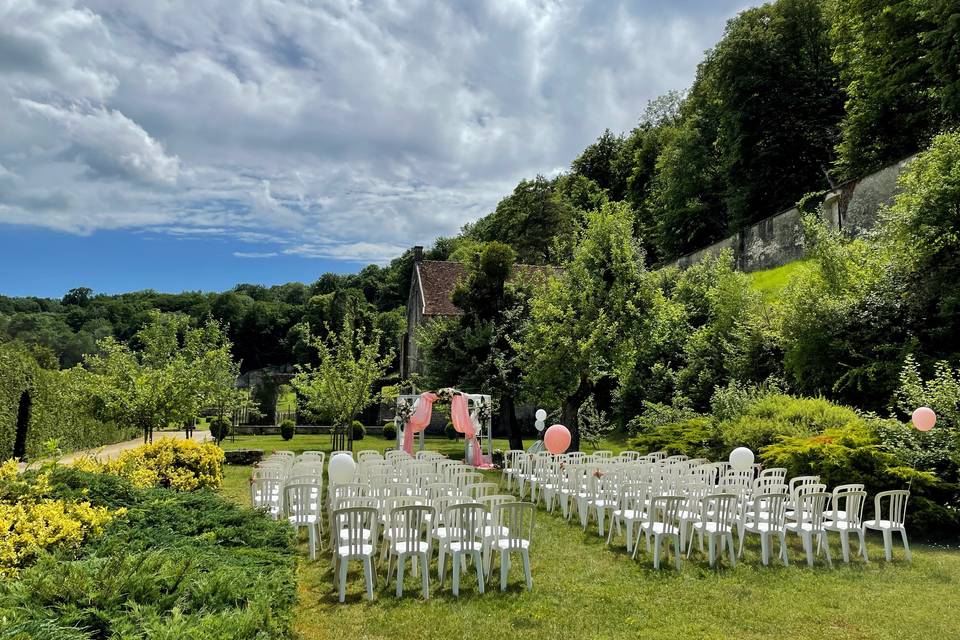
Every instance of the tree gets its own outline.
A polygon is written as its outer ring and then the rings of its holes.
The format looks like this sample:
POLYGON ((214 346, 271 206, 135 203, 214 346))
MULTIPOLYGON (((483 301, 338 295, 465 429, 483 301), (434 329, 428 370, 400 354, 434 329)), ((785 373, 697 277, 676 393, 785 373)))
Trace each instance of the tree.
POLYGON ((607 128, 595 143, 590 145, 570 164, 574 174, 583 176, 591 180, 607 192, 611 200, 622 200, 626 189, 629 169, 629 158, 625 156, 624 139, 622 135, 615 135, 607 128))
POLYGON ((419 339, 426 367, 426 381, 434 387, 453 386, 478 389, 498 395, 501 422, 508 430, 511 448, 522 448, 522 438, 515 414, 515 399, 520 390, 521 374, 516 345, 527 317, 526 302, 527 297, 526 284, 523 280, 510 282, 514 274, 515 253, 508 245, 491 241, 472 255, 467 265, 467 276, 457 283, 452 300, 464 312, 458 318, 428 324, 419 339))
MULTIPOLYGON (((134 426, 143 431, 145 441, 152 441, 153 432, 172 423, 183 423, 193 419, 216 384, 207 377, 223 372, 223 368, 210 367, 208 362, 221 359, 223 354, 229 353, 229 346, 218 326, 207 326, 197 329, 189 328, 189 317, 181 314, 165 314, 155 311, 150 314, 150 320, 136 334, 135 341, 141 348, 137 351, 109 336, 98 342, 98 353, 89 355, 84 360, 86 371, 84 380, 98 414, 123 426, 134 426), (211 352, 219 352, 221 356, 211 356, 211 352)), ((225 368, 232 372, 235 366, 231 363, 225 368)))
POLYGON ((956 102, 959 51, 956 35, 959 28, 955 4, 944 0, 921 2, 910 0, 833 0, 830 4, 832 18, 833 58, 840 66, 840 78, 847 96, 846 111, 842 126, 842 140, 838 146, 840 171, 846 178, 856 178, 915 152, 924 146, 940 128, 960 123, 960 110, 956 102))
POLYGON ((361 326, 355 326, 350 322, 345 322, 339 332, 329 331, 326 339, 314 336, 308 340, 317 353, 317 364, 297 365, 291 384, 305 400, 307 408, 320 414, 331 416, 334 422, 334 449, 346 447, 352 449, 353 437, 352 422, 364 409, 377 401, 381 392, 373 392, 373 383, 384 375, 393 357, 392 351, 384 356, 380 355, 380 331, 376 329, 369 331, 361 326))
POLYGON ((632 219, 628 206, 623 203, 608 203, 600 211, 587 214, 587 222, 571 258, 557 275, 535 290, 530 303, 530 319, 519 345, 523 361, 524 381, 529 393, 561 405, 561 422, 571 430, 573 450, 579 448, 578 410, 598 383, 610 377, 620 362, 633 351, 631 344, 637 337, 643 319, 649 310, 653 291, 644 266, 644 256, 632 235, 632 219))
POLYGON ((510 245, 515 251, 520 262, 539 264, 547 262, 550 257, 554 237, 571 235, 576 214, 574 208, 554 190, 553 183, 542 176, 538 176, 533 180, 522 180, 510 195, 501 200, 494 212, 476 222, 470 233, 477 239, 486 242, 495 241, 510 245))

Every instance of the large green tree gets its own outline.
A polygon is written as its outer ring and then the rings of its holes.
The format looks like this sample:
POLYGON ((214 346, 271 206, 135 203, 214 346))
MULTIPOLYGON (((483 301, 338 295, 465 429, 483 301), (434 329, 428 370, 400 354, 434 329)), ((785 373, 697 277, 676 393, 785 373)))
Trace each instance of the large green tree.
POLYGON ((508 431, 511 449, 523 448, 521 434, 515 411, 516 399, 520 391, 522 376, 516 346, 527 319, 527 300, 529 284, 524 279, 525 274, 514 274, 515 252, 507 245, 497 242, 486 244, 471 256, 467 264, 467 275, 456 285, 452 301, 464 312, 459 317, 427 325, 419 338, 426 367, 426 383, 433 387, 457 386, 464 389, 477 389, 497 396, 499 402, 500 422, 508 431))
POLYGON ((633 218, 625 203, 608 203, 600 211, 589 212, 572 257, 555 276, 537 289, 530 303, 530 320, 520 346, 523 359, 524 380, 530 395, 561 406, 561 420, 573 435, 572 449, 579 448, 578 410, 599 383, 611 377, 617 367, 633 350, 632 345, 652 300, 653 289, 644 266, 644 256, 632 233, 633 218))

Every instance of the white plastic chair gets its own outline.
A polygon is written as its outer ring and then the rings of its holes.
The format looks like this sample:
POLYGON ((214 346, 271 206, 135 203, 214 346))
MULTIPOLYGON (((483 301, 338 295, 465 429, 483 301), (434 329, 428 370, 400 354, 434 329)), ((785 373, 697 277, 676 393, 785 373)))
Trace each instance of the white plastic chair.
MULTIPOLYGON (((459 595, 461 564, 470 559, 474 561, 478 582, 478 591, 484 593, 483 560, 483 530, 487 513, 482 505, 475 503, 467 503, 449 506, 444 515, 444 524, 447 534, 444 543, 445 551, 452 556, 452 591, 455 597, 459 595)), ((441 565, 440 572, 440 582, 441 588, 444 580, 444 572, 441 565)))
POLYGON ((426 528, 427 516, 433 512, 433 508, 421 505, 413 505, 394 508, 390 514, 389 554, 388 559, 387 579, 389 583, 393 562, 395 558, 397 575, 396 592, 397 597, 402 596, 405 561, 410 558, 415 576, 418 561, 422 562, 421 566, 422 592, 424 599, 429 599, 429 561, 431 554, 431 538, 426 528))
POLYGON ((637 534, 632 557, 635 557, 639 548, 640 535, 646 535, 648 551, 651 535, 653 539, 653 567, 658 570, 660 566, 660 553, 663 540, 672 540, 674 544, 674 554, 676 561, 676 569, 680 571, 681 556, 679 526, 679 513, 686 498, 679 496, 657 496, 651 499, 646 520, 642 522, 637 534))
POLYGON ((739 499, 737 495, 725 493, 704 496, 700 504, 700 514, 698 519, 693 522, 693 529, 688 546, 687 556, 691 555, 693 543, 693 533, 698 536, 701 552, 703 548, 703 537, 708 537, 709 561, 711 568, 715 565, 718 553, 722 557, 724 545, 728 545, 729 557, 732 566, 736 567, 736 561, 734 549, 733 528, 737 520, 738 503, 739 499), (720 544, 719 550, 715 547, 718 540, 720 544))
POLYGON ((532 590, 532 577, 529 553, 533 538, 535 506, 531 503, 523 502, 508 502, 494 506, 492 517, 494 534, 487 542, 486 551, 489 557, 488 566, 492 565, 492 556, 498 553, 500 564, 501 591, 506 589, 510 563, 510 553, 521 553, 527 589, 532 590))
MULTIPOLYGON (((821 538, 827 534, 824 525, 824 512, 831 495, 823 491, 806 493, 798 492, 796 502, 795 522, 788 522, 785 526, 785 531, 796 533, 801 537, 807 557, 808 565, 813 567, 814 561, 814 551, 820 544, 821 538), (814 541, 814 535, 817 539, 816 547, 814 541)), ((829 546, 825 547, 827 563, 832 567, 832 561, 829 546)))
POLYGON ((906 510, 910 492, 906 490, 895 490, 877 493, 875 497, 875 518, 862 523, 866 529, 881 531, 883 535, 885 551, 885 560, 892 561, 892 532, 899 532, 903 542, 906 560, 911 561, 911 554, 907 538, 905 526, 906 510), (882 509, 882 500, 888 500, 886 512, 882 509))
POLYGON ((333 511, 334 531, 339 532, 335 549, 335 557, 339 570, 339 602, 344 602, 348 564, 349 560, 359 560, 363 562, 365 579, 368 599, 374 600, 374 581, 376 576, 373 565, 374 556, 377 546, 378 511, 371 507, 352 507, 333 511))
POLYGON ((320 487, 316 484, 310 483, 294 483, 286 486, 284 491, 289 522, 298 532, 300 528, 306 528, 308 533, 308 541, 310 560, 316 559, 317 541, 322 527, 320 511, 321 499, 320 487))
MULTIPOLYGON (((851 533, 856 533, 859 539, 860 552, 866 562, 868 560, 865 539, 865 532, 862 519, 864 507, 867 497, 867 493, 860 489, 851 488, 839 489, 832 494, 831 509, 825 513, 825 520, 824 529, 828 532, 836 532, 840 535, 843 563, 849 563, 850 550, 849 545, 849 538, 851 533)), ((824 544, 829 544, 829 536, 825 535, 823 539, 824 544)), ((863 485, 848 485, 852 487, 863 485)))
POLYGON ((283 512, 283 482, 280 478, 270 477, 253 477, 250 484, 251 490, 251 503, 254 509, 260 509, 265 511, 271 518, 275 520, 279 519, 283 512))
POLYGON ((627 552, 632 552, 634 540, 633 532, 635 523, 642 521, 646 516, 646 502, 648 485, 638 482, 625 484, 619 489, 617 506, 611 513, 611 520, 606 544, 610 545, 615 528, 619 532, 622 524, 625 528, 625 536, 627 552))
MULTIPOLYGON (((761 554, 762 562, 765 566, 769 564, 770 553, 773 536, 777 536, 780 541, 780 556, 785 566, 789 565, 787 554, 785 528, 785 514, 786 504, 789 497, 786 491, 776 493, 767 493, 755 496, 744 515, 739 527, 740 541, 739 556, 743 558, 745 533, 754 533, 759 535, 761 544, 761 554)), ((787 485, 781 485, 784 489, 787 485)))

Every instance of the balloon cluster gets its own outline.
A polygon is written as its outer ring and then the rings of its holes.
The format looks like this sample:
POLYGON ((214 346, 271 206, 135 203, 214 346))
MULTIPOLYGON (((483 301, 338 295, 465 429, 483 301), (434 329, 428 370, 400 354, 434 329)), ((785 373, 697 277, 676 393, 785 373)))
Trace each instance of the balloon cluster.
POLYGON ((538 409, 535 414, 536 418, 535 426, 538 432, 542 432, 545 427, 545 421, 547 417, 547 412, 542 409, 538 409))

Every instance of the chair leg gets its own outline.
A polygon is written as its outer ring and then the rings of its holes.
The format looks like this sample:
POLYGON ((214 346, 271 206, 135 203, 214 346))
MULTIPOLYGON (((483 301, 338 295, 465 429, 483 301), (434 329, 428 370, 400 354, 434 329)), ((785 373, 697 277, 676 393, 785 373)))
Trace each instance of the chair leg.
MULTIPOLYGON (((738 557, 742 558, 744 551, 744 541, 745 537, 742 530, 739 539, 739 548, 738 557)), ((761 546, 764 550, 763 534, 759 537, 761 538, 761 546)), ((766 564, 766 562, 763 563, 766 564)))
POLYGON ((501 587, 501 591, 506 591, 507 583, 510 559, 509 552, 505 550, 501 550, 500 555, 500 567, 501 587))
POLYGON ((452 581, 453 596, 459 596, 460 569, 460 564, 461 558, 459 553, 455 552, 452 555, 452 571, 453 573, 452 581))
MULTIPOLYGON (((843 529, 840 533, 842 554, 844 564, 845 563, 849 563, 849 559, 850 551, 849 547, 850 545, 849 535, 849 531, 843 529)), ((827 538, 827 544, 829 541, 827 538)))
POLYGON ((425 552, 421 554, 423 565, 423 570, 421 571, 422 589, 424 600, 429 599, 429 573, 428 568, 429 556, 425 552))
POLYGON ((824 545, 824 549, 827 562, 828 566, 832 568, 832 558, 830 549, 826 539, 826 535, 823 534, 825 544, 824 545))
POLYGON ((527 549, 522 549, 521 552, 522 557, 527 588, 528 590, 532 590, 532 584, 533 584, 531 571, 531 567, 530 562, 529 553, 527 549))
POLYGON ((653 563, 654 569, 659 569, 660 563, 660 558, 661 540, 659 535, 654 535, 654 550, 653 563))
POLYGON ((781 556, 784 566, 789 566, 789 561, 787 549, 786 538, 786 534, 782 532, 780 534, 780 544, 781 556))
POLYGON ((445 552, 442 543, 439 548, 438 555, 438 573, 440 585, 442 588, 444 580, 444 570, 445 552))
POLYGON ((626 530, 626 536, 627 552, 631 552, 633 545, 633 520, 627 520, 625 524, 626 530))
POLYGON ((404 572, 406 560, 406 556, 400 553, 397 557, 397 570, 396 593, 397 597, 402 597, 404 572))
POLYGON ((859 544, 860 552, 865 562, 869 562, 865 540, 865 531, 862 527, 858 530, 859 544))
MULTIPOLYGON (((768 566, 769 562, 769 550, 771 540, 767 534, 761 532, 760 536, 761 550, 761 556, 763 566, 768 566)), ((741 551, 742 549, 742 537, 741 539, 741 551)), ((742 551, 741 556, 742 558, 742 551)))
POLYGON ((734 551, 734 546, 733 533, 731 532, 727 534, 728 549, 731 565, 732 567, 736 568, 736 559, 734 551))
POLYGON ((316 530, 314 526, 311 525, 307 527, 308 531, 308 536, 309 556, 311 560, 316 560, 316 530))
POLYGON ((911 554, 909 546, 905 529, 901 529, 900 532, 904 547, 905 555, 908 562, 912 562, 911 554))
POLYGON ((680 545, 679 536, 673 537, 674 551, 675 563, 676 569, 679 573, 681 570, 681 550, 680 545))
POLYGON ((482 560, 480 552, 477 550, 474 554, 474 559, 478 582, 478 588, 480 593, 483 594, 484 592, 485 585, 482 560))
POLYGON ((803 534, 802 537, 803 545, 807 556, 808 566, 814 566, 813 543, 812 534, 803 534))
POLYGON ((364 569, 365 577, 368 599, 372 601, 374 598, 374 591, 373 586, 374 572, 373 559, 371 555, 364 558, 364 569))
POLYGON ((345 592, 347 573, 347 558, 340 559, 338 589, 339 587, 339 602, 343 603, 345 600, 345 592))
POLYGON ((884 542, 885 554, 885 558, 889 563, 892 559, 892 532, 888 529, 883 529, 882 532, 884 542))
POLYGON ((715 546, 716 537, 713 535, 709 535, 708 538, 709 560, 709 565, 711 568, 715 566, 716 554, 715 546))

